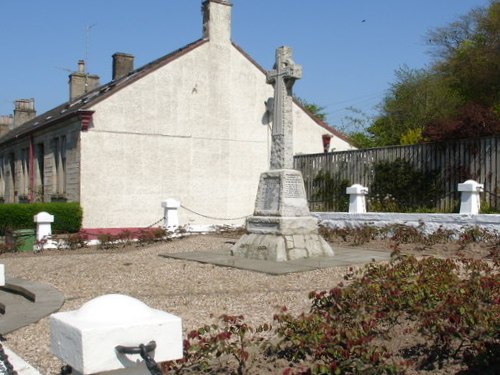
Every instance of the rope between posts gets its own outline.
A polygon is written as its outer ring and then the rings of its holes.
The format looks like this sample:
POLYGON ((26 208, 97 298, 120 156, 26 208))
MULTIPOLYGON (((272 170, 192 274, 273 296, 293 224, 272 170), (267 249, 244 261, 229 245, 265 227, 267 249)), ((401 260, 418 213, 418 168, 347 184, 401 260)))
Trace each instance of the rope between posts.
POLYGON ((223 218, 215 217, 207 215, 202 214, 190 209, 186 207, 181 204, 180 207, 190 212, 200 216, 206 218, 217 220, 239 220, 244 219, 251 216, 251 214, 249 215, 244 216, 235 218, 223 218))

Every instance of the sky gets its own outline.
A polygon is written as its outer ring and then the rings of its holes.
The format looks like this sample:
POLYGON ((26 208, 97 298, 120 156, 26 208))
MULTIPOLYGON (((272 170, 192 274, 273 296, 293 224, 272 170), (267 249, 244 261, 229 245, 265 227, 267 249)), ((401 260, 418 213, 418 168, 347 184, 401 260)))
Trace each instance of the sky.
MULTIPOLYGON (((284 45, 292 47, 294 63, 302 65, 303 76, 294 86, 294 95, 323 107, 329 124, 344 130, 350 130, 345 116, 353 114, 345 108, 354 107, 373 117, 394 79, 394 71, 401 67, 424 68, 433 61, 424 37, 429 30, 445 26, 473 8, 489 6, 488 0, 232 0, 232 39, 266 70, 273 67, 275 48, 284 45)), ((77 60, 85 59, 88 73, 99 75, 101 84, 111 81, 112 53, 121 52, 134 54, 136 68, 202 37, 201 0, 0 0, 0 115, 12 114, 15 99, 34 98, 37 115, 69 100, 68 73, 77 70, 77 60)))

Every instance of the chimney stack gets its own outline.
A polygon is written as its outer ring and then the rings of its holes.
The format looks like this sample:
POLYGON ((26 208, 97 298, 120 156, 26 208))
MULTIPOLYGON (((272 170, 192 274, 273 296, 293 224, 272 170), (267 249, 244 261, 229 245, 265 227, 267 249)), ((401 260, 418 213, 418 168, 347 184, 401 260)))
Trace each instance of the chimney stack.
POLYGON ((116 80, 121 78, 127 75, 134 70, 134 56, 129 54, 118 52, 112 55, 113 60, 112 75, 112 80, 116 80))
POLYGON ((229 0, 206 0, 202 3, 203 23, 203 38, 209 39, 212 42, 220 44, 226 43, 230 43, 231 39, 231 9, 232 5, 229 0))
POLYGON ((87 93, 91 91, 100 86, 99 76, 86 73, 85 68, 85 64, 84 60, 78 60, 78 71, 71 74, 69 76, 70 101, 72 101, 78 97, 87 93))
POLYGON ((31 120, 36 117, 36 112, 34 106, 34 99, 33 98, 29 99, 18 99, 15 101, 15 105, 13 121, 13 129, 31 120))
POLYGON ((10 130, 13 126, 13 116, 11 115, 3 115, 1 116, 0 117, 0 137, 1 137, 10 131, 10 130))

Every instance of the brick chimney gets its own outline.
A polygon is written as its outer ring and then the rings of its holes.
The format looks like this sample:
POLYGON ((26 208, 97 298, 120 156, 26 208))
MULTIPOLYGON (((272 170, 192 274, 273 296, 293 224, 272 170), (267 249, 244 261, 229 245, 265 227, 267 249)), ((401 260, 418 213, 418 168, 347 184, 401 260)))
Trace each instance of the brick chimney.
POLYGON ((134 56, 129 54, 118 52, 112 55, 113 60, 112 75, 112 80, 116 80, 125 76, 134 70, 134 56))
POLYGON ((202 2, 203 24, 203 38, 207 38, 212 42, 220 44, 225 43, 230 43, 231 39, 231 9, 232 5, 229 0, 206 0, 202 2))
POLYGON ((0 116, 0 137, 1 137, 10 131, 10 130, 13 126, 13 120, 14 120, 12 115, 4 115, 0 116))
POLYGON ((85 70, 85 64, 84 60, 78 60, 78 71, 71 74, 69 76, 70 101, 72 101, 76 98, 89 92, 100 86, 99 77, 100 76, 88 74, 85 70))
POLYGON ((36 117, 36 113, 34 105, 34 98, 29 99, 17 99, 15 102, 15 107, 14 112, 13 123, 12 127, 15 128, 31 120, 36 117))

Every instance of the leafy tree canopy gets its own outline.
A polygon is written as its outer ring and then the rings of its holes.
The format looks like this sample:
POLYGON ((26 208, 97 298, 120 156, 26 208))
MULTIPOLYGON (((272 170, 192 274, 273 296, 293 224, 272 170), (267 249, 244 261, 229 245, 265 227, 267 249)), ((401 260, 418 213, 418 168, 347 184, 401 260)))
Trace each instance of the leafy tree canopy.
POLYGON ((431 66, 425 69, 413 69, 406 66, 399 68, 395 73, 395 79, 380 106, 379 116, 364 129, 350 133, 351 140, 359 146, 378 146, 420 143, 418 142, 443 140, 474 136, 477 137, 499 133, 500 113, 500 0, 491 0, 489 7, 473 9, 467 14, 446 26, 431 31, 426 35, 434 60, 431 66))

